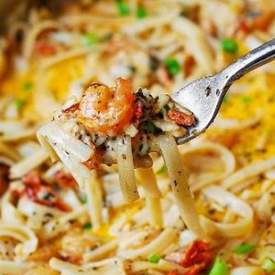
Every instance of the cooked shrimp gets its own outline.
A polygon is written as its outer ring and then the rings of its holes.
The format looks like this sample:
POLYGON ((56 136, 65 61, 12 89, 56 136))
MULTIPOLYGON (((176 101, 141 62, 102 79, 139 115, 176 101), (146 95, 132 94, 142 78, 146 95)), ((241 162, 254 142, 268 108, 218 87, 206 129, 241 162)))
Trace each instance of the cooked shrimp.
POLYGON ((90 86, 85 92, 80 104, 79 120, 86 126, 88 131, 114 136, 122 132, 125 127, 130 124, 133 114, 133 106, 134 98, 130 81, 119 78, 117 80, 115 89, 111 89, 104 85, 95 83, 90 86))

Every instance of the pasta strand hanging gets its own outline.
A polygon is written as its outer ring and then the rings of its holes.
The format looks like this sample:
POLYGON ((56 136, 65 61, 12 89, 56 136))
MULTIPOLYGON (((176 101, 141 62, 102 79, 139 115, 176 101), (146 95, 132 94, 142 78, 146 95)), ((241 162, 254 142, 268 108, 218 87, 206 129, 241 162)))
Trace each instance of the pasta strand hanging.
POLYGON ((183 170, 183 166, 181 158, 174 138, 168 135, 163 135, 158 138, 159 145, 164 159, 167 167, 172 190, 173 193, 182 218, 185 223, 189 229, 193 231, 199 238, 205 238, 205 235, 199 222, 199 218, 195 208, 194 201, 191 193, 189 189, 187 176, 183 170))

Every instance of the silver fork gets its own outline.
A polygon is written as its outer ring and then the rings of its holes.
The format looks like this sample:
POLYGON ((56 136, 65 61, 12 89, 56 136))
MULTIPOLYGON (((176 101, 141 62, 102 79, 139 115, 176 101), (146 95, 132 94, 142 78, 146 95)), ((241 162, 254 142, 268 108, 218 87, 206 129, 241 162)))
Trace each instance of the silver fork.
POLYGON ((194 81, 171 95, 172 99, 181 106, 193 112, 197 120, 197 124, 188 129, 187 135, 177 138, 177 143, 180 144, 187 142, 204 132, 214 120, 219 110, 224 97, 226 93, 229 89, 233 82, 249 72, 275 59, 275 39, 273 39, 254 49, 220 72, 215 75, 202 78, 194 81))

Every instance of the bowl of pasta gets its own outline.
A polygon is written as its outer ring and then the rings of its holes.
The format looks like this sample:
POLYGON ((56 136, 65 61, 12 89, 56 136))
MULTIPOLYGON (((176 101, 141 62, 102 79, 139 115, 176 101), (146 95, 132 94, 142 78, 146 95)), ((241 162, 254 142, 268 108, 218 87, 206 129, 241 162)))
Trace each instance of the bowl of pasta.
POLYGON ((172 101, 170 94, 196 79, 214 74, 258 46, 275 37, 275 6, 272 0, 227 1, 137 0, 80 0, 76 1, 29 1, 0 6, 2 16, 0 42, 0 275, 27 275, 45 274, 56 275, 141 275, 145 274, 166 275, 266 275, 275 273, 275 150, 273 138, 275 133, 275 63, 270 63, 248 74, 234 84, 223 100, 220 111, 214 122, 204 134, 185 144, 177 145, 175 139, 185 134, 198 121, 193 113, 172 101))

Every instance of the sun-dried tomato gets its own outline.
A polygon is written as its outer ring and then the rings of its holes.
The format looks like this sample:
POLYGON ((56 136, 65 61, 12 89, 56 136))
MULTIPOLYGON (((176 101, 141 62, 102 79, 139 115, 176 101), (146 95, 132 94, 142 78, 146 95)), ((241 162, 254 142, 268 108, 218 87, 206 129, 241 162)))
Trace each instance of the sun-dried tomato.
POLYGON ((273 22, 275 13, 272 11, 268 11, 270 12, 264 12, 259 16, 256 17, 252 24, 252 29, 260 30, 263 31, 267 31, 272 22, 273 22))
POLYGON ((203 271, 207 270, 207 269, 212 263, 214 258, 214 254, 208 243, 200 240, 195 240, 189 247, 183 251, 174 252, 166 257, 167 260, 178 264, 182 266, 187 269, 183 273, 176 271, 172 271, 172 273, 168 273, 168 275, 201 275, 203 271))
POLYGON ((251 32, 252 31, 258 30, 263 31, 267 31, 271 24, 274 19, 275 13, 272 11, 267 11, 265 12, 261 12, 257 15, 253 16, 247 16, 241 17, 237 25, 236 30, 237 32, 241 31, 242 33, 247 34, 251 32))
POLYGON ((196 64, 196 62, 193 56, 192 55, 188 55, 184 63, 183 68, 186 76, 190 76, 191 75, 196 64))
POLYGON ((28 186, 32 187, 34 189, 39 188, 42 184, 42 179, 40 177, 38 172, 36 171, 30 171, 30 172, 26 174, 23 178, 23 183, 28 186))
POLYGON ((199 275, 201 271, 207 269, 212 262, 214 257, 213 253, 208 243, 204 241, 198 240, 196 240, 187 248, 180 263, 183 267, 189 268, 189 270, 184 274, 187 275, 199 275))
POLYGON ((54 177, 58 184, 65 188, 76 188, 77 186, 77 184, 74 178, 70 174, 65 172, 61 170, 60 170, 55 173, 54 177))
POLYGON ((179 111, 175 109, 170 109, 167 114, 169 119, 173 120, 177 124, 181 126, 191 126, 195 124, 196 120, 194 116, 195 115, 189 115, 180 111, 179 111))
POLYGON ((237 31, 239 31, 245 34, 249 33, 250 31, 250 27, 248 22, 245 18, 241 18, 238 23, 237 26, 237 31))
POLYGON ((46 206, 53 207, 57 208, 62 211, 69 211, 71 210, 69 206, 63 202, 63 201, 57 192, 55 192, 49 184, 42 180, 37 171, 31 171, 23 177, 23 183, 25 184, 25 188, 23 193, 25 193, 29 199, 35 202, 46 206))
POLYGON ((94 170, 99 169, 100 165, 102 162, 102 151, 98 149, 96 150, 95 150, 94 154, 87 160, 81 163, 83 164, 89 169, 91 170, 96 169, 94 170))
POLYGON ((212 253, 208 243, 204 241, 199 240, 195 240, 188 248, 185 253, 184 257, 181 262, 181 263, 184 267, 188 267, 195 264, 203 262, 207 262, 207 263, 212 260, 212 253))

